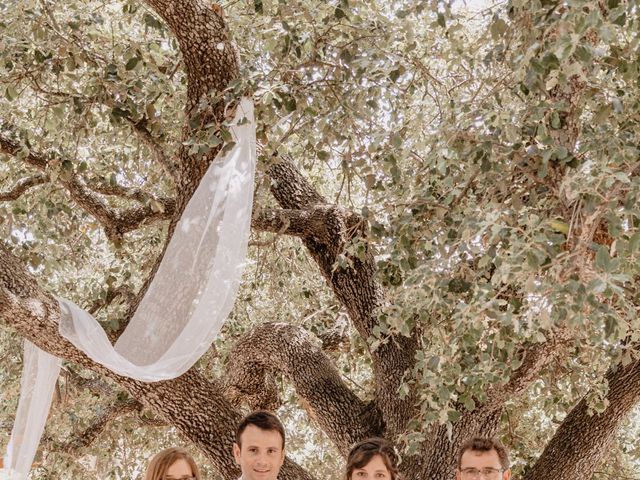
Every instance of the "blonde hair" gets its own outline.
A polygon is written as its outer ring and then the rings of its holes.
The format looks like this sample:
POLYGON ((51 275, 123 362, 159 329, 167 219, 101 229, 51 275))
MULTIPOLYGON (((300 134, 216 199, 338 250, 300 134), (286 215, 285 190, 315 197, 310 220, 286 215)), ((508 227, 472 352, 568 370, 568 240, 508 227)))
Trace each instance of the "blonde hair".
POLYGON ((177 461, 181 459, 185 460, 190 466, 193 475, 197 480, 201 480, 201 476, 198 468, 194 460, 188 452, 184 448, 176 447, 172 447, 164 450, 155 455, 149 464, 144 480, 163 480, 169 468, 177 461))

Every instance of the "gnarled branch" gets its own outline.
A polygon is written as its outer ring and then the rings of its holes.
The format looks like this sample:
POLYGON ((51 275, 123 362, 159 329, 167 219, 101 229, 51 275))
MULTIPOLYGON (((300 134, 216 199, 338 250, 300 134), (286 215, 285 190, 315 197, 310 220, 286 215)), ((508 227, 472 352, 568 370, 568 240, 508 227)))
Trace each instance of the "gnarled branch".
MULTIPOLYGON (((199 446, 219 472, 226 478, 238 478, 239 471, 232 454, 235 429, 242 415, 226 400, 218 383, 203 376, 194 368, 175 379, 151 383, 147 383, 120 376, 96 363, 58 334, 60 311, 57 301, 48 293, 40 289, 34 277, 29 274, 23 264, 0 242, 0 321, 16 329, 19 333, 42 349, 61 358, 71 361, 111 378, 128 392, 131 396, 154 410, 158 416, 176 428, 179 433, 199 446)), ((292 462, 286 461, 280 478, 286 480, 313 480, 312 476, 292 462)))
POLYGON ((98 181, 88 181, 87 184, 89 188, 95 192, 108 196, 115 196, 130 200, 134 200, 144 204, 154 201, 157 205, 156 209, 161 209, 169 215, 172 215, 175 210, 175 201, 173 198, 161 197, 157 197, 139 188, 128 188, 121 185, 113 185, 98 181))
POLYGON ((591 412, 586 399, 582 399, 571 411, 564 420, 532 469, 523 476, 524 480, 589 478, 609 452, 621 423, 640 401, 640 360, 635 360, 626 366, 618 365, 609 369, 606 378, 609 389, 607 396, 608 405, 605 411, 599 414, 591 412))
MULTIPOLYGON (((137 229, 142 223, 171 218, 172 213, 156 210, 151 206, 135 207, 128 210, 118 211, 108 206, 105 201, 92 191, 78 175, 73 174, 68 177, 58 179, 66 187, 72 199, 90 213, 104 226, 107 236, 112 239, 117 238, 127 232, 137 229)), ((50 162, 46 155, 31 150, 24 156, 24 160, 27 164, 40 170, 46 174, 50 167, 50 162)), ((17 156, 21 155, 22 147, 14 140, 3 135, 0 138, 0 151, 10 155, 17 156)))
MULTIPOLYGON (((322 274, 338 299, 346 309, 354 326, 365 341, 373 335, 373 329, 378 323, 377 311, 383 300, 382 290, 376 279, 376 265, 372 250, 366 244, 364 255, 358 257, 347 255, 351 265, 347 267, 336 267, 337 256, 346 254, 345 248, 352 239, 358 236, 365 236, 364 222, 356 215, 334 206, 327 206, 326 201, 303 176, 289 159, 279 157, 269 168, 267 173, 272 178, 271 193, 284 209, 313 210, 324 205, 327 210, 323 223, 327 233, 318 238, 311 235, 303 236, 302 240, 319 267, 322 274)), ((376 384, 376 400, 385 422, 385 434, 391 438, 404 432, 409 421, 416 414, 414 393, 402 397, 398 394, 405 373, 413 367, 418 344, 417 336, 392 335, 371 352, 376 384)))
POLYGON ((317 205, 306 210, 286 209, 279 210, 269 209, 262 210, 254 214, 252 221, 252 228, 259 231, 290 235, 305 238, 310 238, 323 243, 332 241, 327 226, 331 216, 335 215, 334 207, 329 207, 325 205, 317 205))
POLYGON ((256 395, 264 390, 260 382, 250 383, 257 378, 256 373, 261 370, 266 373, 274 372, 281 373, 292 383, 296 391, 307 407, 309 415, 316 420, 322 429, 332 440, 341 452, 346 455, 353 443, 367 436, 380 435, 382 430, 382 419, 375 406, 361 401, 344 383, 334 365, 322 350, 321 342, 315 337, 301 327, 283 323, 267 323, 257 327, 241 338, 236 344, 230 355, 230 360, 226 371, 225 392, 229 395, 256 395))
POLYGON ((44 174, 38 174, 18 180, 7 192, 0 192, 0 201, 11 201, 16 200, 29 189, 33 187, 47 183, 49 179, 48 175, 44 174))
POLYGON ((93 443, 113 420, 132 412, 140 411, 142 408, 142 404, 135 400, 130 399, 123 401, 117 401, 107 407, 84 431, 67 441, 58 448, 59 451, 69 454, 75 455, 93 443))

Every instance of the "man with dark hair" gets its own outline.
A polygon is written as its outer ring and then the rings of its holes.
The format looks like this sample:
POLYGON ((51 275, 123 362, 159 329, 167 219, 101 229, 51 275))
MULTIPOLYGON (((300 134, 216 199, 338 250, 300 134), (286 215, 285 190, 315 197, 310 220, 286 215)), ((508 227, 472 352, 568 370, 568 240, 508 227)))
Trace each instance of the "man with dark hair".
POLYGON ((511 475, 508 454, 504 446, 497 439, 482 437, 473 437, 465 442, 460 448, 457 461, 456 480, 511 480, 511 475))
POLYGON ((242 474, 240 480, 276 480, 285 458, 285 433, 283 425, 277 417, 268 411, 255 411, 244 418, 237 427, 236 434, 236 440, 233 447, 233 453, 236 461, 240 467, 242 474))

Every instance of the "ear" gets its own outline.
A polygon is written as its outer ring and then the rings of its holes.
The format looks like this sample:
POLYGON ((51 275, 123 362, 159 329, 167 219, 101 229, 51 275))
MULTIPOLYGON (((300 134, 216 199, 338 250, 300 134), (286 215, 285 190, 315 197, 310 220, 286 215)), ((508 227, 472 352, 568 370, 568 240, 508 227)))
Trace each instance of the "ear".
POLYGON ((505 471, 503 475, 503 480, 510 480, 512 474, 510 469, 509 469, 505 471))
POLYGON ((459 469, 456 469, 456 480, 461 480, 461 473, 459 469))
POLYGON ((237 464, 240 464, 240 460, 241 448, 238 444, 234 442, 233 447, 233 453, 235 460, 237 464))

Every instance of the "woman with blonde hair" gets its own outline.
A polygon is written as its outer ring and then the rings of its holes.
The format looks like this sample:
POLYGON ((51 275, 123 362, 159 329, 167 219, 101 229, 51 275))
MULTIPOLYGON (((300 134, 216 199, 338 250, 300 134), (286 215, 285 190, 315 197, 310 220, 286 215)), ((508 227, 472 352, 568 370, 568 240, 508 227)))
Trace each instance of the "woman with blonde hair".
POLYGON ((177 447, 172 447, 164 450, 155 455, 149 465, 144 480, 201 480, 201 475, 195 461, 185 449, 177 447))

